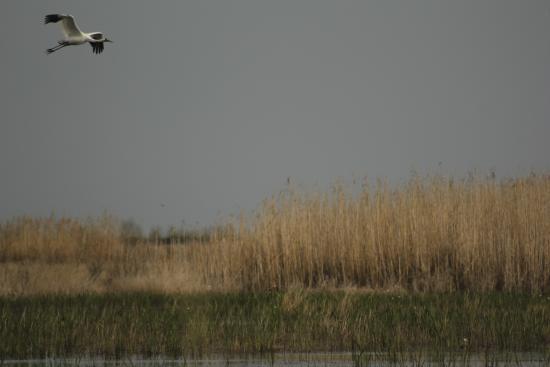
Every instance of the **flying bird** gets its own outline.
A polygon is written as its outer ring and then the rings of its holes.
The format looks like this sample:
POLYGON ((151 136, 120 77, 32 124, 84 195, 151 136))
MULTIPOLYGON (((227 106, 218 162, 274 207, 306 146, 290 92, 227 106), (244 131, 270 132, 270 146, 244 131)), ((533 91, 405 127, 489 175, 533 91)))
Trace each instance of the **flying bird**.
POLYGON ((57 46, 47 49, 46 52, 50 54, 64 47, 74 45, 80 45, 87 42, 91 45, 93 53, 98 54, 104 50, 104 43, 114 41, 107 39, 103 33, 99 32, 85 33, 81 31, 75 21, 73 16, 60 14, 50 14, 45 16, 44 20, 45 24, 52 23, 56 23, 60 22, 64 36, 63 40, 59 41, 57 46))

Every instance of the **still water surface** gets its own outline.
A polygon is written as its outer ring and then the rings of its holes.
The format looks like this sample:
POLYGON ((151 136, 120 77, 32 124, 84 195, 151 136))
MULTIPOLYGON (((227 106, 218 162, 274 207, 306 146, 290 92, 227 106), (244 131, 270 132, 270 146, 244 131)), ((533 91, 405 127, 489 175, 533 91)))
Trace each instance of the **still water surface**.
POLYGON ((393 361, 381 354, 373 355, 362 354, 360 358, 350 353, 310 353, 306 354, 288 353, 269 356, 242 358, 230 358, 218 357, 199 359, 172 359, 168 358, 146 359, 135 357, 117 360, 96 358, 44 359, 22 360, 0 360, 0 366, 19 367, 62 367, 69 366, 92 367, 113 367, 117 366, 140 367, 147 367, 166 366, 170 367, 191 366, 220 367, 224 366, 241 367, 253 367, 274 366, 297 367, 320 366, 334 367, 357 366, 377 366, 381 367, 392 366, 470 366, 474 367, 483 366, 523 366, 527 367, 550 366, 550 356, 546 355, 529 353, 514 353, 494 355, 486 355, 478 354, 466 356, 462 355, 450 355, 435 357, 431 357, 427 355, 412 355, 408 358, 393 361))

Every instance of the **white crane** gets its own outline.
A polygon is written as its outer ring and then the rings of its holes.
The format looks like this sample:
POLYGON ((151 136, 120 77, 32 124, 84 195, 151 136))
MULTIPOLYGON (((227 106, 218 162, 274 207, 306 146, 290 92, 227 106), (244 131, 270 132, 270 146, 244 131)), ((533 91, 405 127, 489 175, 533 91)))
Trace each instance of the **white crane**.
POLYGON ((59 41, 57 46, 47 49, 46 53, 50 54, 64 47, 72 45, 80 45, 88 42, 92 47, 92 49, 95 54, 99 54, 103 51, 105 42, 113 42, 105 37, 103 33, 99 32, 85 33, 80 30, 72 15, 54 14, 45 15, 45 24, 61 22, 61 25, 64 36, 63 40, 59 41))

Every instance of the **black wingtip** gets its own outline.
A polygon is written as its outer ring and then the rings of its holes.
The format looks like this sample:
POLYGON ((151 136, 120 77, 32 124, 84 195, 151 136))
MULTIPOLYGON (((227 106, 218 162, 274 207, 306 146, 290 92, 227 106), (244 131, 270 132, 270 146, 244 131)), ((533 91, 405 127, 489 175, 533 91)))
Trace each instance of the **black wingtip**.
POLYGON ((62 17, 58 14, 49 14, 45 16, 44 21, 45 24, 52 23, 56 23, 62 19, 62 17))
POLYGON ((98 54, 102 53, 104 49, 104 46, 103 42, 92 42, 94 43, 90 43, 92 48, 92 50, 94 54, 98 54))

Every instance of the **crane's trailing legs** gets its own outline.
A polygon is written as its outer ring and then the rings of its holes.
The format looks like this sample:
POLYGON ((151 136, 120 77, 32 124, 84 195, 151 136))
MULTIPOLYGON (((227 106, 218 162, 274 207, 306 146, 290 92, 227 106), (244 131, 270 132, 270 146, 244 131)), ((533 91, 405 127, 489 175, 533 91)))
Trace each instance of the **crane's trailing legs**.
POLYGON ((50 54, 60 49, 69 45, 69 43, 64 41, 58 41, 58 45, 53 47, 46 50, 47 53, 50 54))

